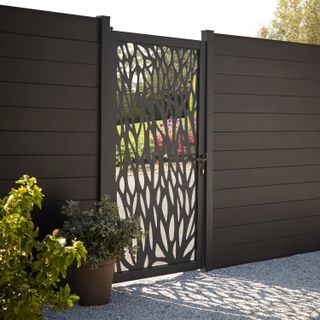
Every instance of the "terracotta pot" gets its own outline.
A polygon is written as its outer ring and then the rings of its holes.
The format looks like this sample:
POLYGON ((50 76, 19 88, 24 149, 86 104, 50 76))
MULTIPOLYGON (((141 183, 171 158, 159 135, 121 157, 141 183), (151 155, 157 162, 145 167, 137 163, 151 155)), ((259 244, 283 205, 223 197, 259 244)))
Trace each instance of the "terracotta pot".
POLYGON ((102 305, 109 303, 110 299, 112 283, 113 283, 113 271, 114 273, 115 260, 100 262, 94 270, 89 264, 85 264, 78 269, 76 268, 72 268, 68 277, 68 281, 71 287, 71 291, 79 295, 80 299, 79 303, 84 306, 102 305))

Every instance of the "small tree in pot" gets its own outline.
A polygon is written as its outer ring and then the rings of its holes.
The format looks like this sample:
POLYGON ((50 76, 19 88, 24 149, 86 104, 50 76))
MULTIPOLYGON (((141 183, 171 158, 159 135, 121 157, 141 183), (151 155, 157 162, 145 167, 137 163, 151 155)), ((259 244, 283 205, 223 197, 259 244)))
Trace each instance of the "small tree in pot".
POLYGON ((80 269, 73 269, 70 275, 70 280, 71 288, 75 290, 80 297, 80 304, 85 305, 99 305, 108 303, 110 299, 111 288, 113 280, 113 271, 116 260, 123 256, 127 249, 130 253, 134 253, 135 247, 133 244, 133 239, 141 239, 142 233, 140 224, 135 217, 130 217, 122 220, 119 216, 117 204, 111 201, 109 195, 103 195, 100 200, 95 204, 95 208, 90 210, 80 210, 79 202, 70 200, 66 202, 62 209, 62 214, 64 218, 64 223, 61 232, 67 239, 75 239, 82 240, 88 252, 87 261, 80 269))

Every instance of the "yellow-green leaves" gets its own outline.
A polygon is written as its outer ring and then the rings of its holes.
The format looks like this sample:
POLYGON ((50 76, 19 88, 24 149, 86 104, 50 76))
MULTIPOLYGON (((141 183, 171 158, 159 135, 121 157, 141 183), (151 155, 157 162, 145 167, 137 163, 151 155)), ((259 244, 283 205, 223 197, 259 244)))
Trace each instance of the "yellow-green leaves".
POLYGON ((8 196, 0 200, 0 319, 9 320, 17 320, 21 319, 36 320, 43 318, 42 309, 43 304, 47 304, 55 308, 64 310, 71 306, 79 298, 71 295, 69 285, 57 289, 61 276, 66 277, 67 268, 77 261, 78 267, 86 257, 86 249, 81 241, 73 241, 70 246, 64 238, 58 235, 58 230, 53 231, 52 235, 47 235, 43 241, 37 240, 38 230, 34 225, 31 218, 31 210, 36 206, 40 208, 44 196, 35 178, 25 175, 16 182, 19 188, 11 190, 8 196))

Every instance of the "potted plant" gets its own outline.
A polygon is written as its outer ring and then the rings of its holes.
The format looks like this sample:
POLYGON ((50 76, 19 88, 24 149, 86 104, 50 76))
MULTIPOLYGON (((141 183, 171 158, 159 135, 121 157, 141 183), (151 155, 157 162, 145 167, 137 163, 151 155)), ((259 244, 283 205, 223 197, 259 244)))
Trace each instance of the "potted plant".
POLYGON ((61 231, 62 235, 68 239, 77 239, 83 241, 88 253, 87 258, 87 262, 78 269, 74 268, 70 273, 69 283, 71 287, 80 297, 80 305, 99 305, 108 303, 110 299, 111 288, 113 280, 113 273, 116 260, 123 256, 127 249, 130 253, 134 253, 135 247, 133 244, 133 239, 141 239, 142 233, 140 224, 135 217, 130 217, 125 219, 121 219, 118 213, 118 208, 116 203, 112 202, 108 195, 103 195, 99 201, 95 203, 95 208, 88 210, 80 210, 79 202, 70 200, 62 207, 62 214, 64 221, 61 231))

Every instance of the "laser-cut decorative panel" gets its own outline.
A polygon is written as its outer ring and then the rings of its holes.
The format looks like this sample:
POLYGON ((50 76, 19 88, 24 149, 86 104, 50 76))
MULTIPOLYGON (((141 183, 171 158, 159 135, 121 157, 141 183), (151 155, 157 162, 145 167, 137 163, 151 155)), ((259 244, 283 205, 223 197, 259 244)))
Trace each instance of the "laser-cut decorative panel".
POLYGON ((198 98, 197 89, 198 53, 196 49, 179 48, 131 43, 119 43, 117 50, 117 110, 118 128, 116 180, 117 188, 117 199, 121 216, 137 215, 147 235, 140 245, 136 255, 127 257, 117 264, 117 271, 144 269, 156 266, 191 261, 195 259, 196 224, 196 162, 192 159, 195 155, 197 136, 197 112, 198 98))

